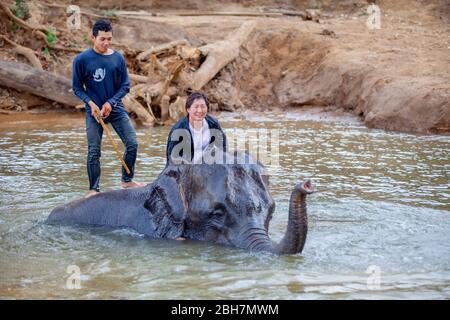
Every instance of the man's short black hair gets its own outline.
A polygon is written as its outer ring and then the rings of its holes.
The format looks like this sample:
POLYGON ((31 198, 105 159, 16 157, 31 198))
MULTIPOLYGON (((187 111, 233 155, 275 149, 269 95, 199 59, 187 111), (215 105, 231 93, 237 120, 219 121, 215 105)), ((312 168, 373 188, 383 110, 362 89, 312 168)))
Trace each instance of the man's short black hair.
POLYGON ((108 32, 112 32, 112 25, 110 21, 105 19, 101 19, 101 20, 96 21, 92 29, 92 33, 94 37, 97 37, 99 31, 108 32))
POLYGON ((195 100, 202 99, 204 100, 207 107, 209 110, 209 102, 206 95, 202 93, 198 92, 194 92, 190 94, 186 101, 186 102, 185 106, 186 110, 191 107, 195 100))

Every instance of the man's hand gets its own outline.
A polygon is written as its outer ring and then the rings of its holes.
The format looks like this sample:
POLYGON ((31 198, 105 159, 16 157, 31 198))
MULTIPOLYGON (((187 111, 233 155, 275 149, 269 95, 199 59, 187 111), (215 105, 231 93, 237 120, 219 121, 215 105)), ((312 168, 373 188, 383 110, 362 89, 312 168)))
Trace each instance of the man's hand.
POLYGON ((101 112, 101 116, 104 118, 108 117, 112 109, 111 103, 107 102, 103 104, 101 112))
POLYGON ((99 118, 101 115, 101 113, 99 108, 92 100, 88 103, 91 109, 91 114, 94 118, 99 124, 99 118))

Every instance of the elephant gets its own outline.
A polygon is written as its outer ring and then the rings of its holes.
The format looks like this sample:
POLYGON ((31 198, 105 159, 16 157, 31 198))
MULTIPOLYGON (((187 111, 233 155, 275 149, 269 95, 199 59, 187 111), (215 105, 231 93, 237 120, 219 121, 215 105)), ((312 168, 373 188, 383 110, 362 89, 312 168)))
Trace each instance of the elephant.
POLYGON ((75 200, 52 210, 46 221, 49 224, 65 225, 106 226, 114 228, 130 228, 150 238, 188 239, 211 242, 216 244, 232 246, 253 251, 266 251, 278 254, 294 254, 301 253, 305 244, 308 227, 306 197, 316 190, 310 179, 300 183, 294 187, 290 197, 288 223, 284 238, 277 244, 273 244, 268 234, 269 224, 275 208, 275 203, 268 189, 269 183, 264 167, 259 163, 251 164, 168 164, 152 183, 140 188, 116 190, 100 193, 92 197, 75 200))

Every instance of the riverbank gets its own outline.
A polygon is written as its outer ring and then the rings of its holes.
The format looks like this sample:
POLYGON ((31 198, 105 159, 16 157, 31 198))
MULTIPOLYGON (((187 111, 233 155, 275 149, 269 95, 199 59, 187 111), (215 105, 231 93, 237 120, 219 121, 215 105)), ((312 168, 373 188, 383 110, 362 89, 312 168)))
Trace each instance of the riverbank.
MULTIPOLYGON (((381 12, 381 29, 370 30, 367 25, 367 1, 343 1, 336 7, 325 1, 314 1, 316 9, 320 9, 318 21, 304 20, 297 16, 216 16, 208 15, 192 16, 180 15, 180 10, 226 12, 265 12, 277 10, 306 10, 312 1, 297 1, 295 5, 287 2, 253 1, 249 6, 228 1, 224 3, 189 1, 182 5, 170 2, 164 5, 154 2, 153 6, 131 1, 117 3, 111 0, 101 6, 80 4, 84 12, 100 13, 106 10, 129 11, 128 15, 113 18, 115 41, 119 50, 143 51, 150 47, 171 41, 185 39, 194 47, 222 40, 246 21, 253 20, 257 24, 248 39, 241 47, 238 57, 221 70, 219 74, 202 89, 210 96, 213 111, 230 111, 241 113, 247 110, 263 112, 276 108, 300 111, 305 108, 335 106, 341 110, 359 118, 369 127, 395 131, 428 134, 450 134, 450 23, 448 5, 441 1, 422 3, 407 1, 378 1, 381 12), (141 10, 153 14, 143 15, 141 10)), ((31 110, 51 106, 58 108, 58 104, 10 89, 0 87, 0 107, 7 106, 8 112, 31 110)), ((53 51, 48 58, 43 58, 45 69, 70 78, 72 59, 76 53, 53 51)), ((34 19, 63 27, 65 22, 61 17, 64 13, 64 7, 49 9, 42 1, 35 1, 34 19), (39 15, 43 10, 49 11, 47 16, 39 15)), ((82 15, 82 30, 75 32, 70 41, 85 47, 89 46, 86 36, 90 24, 97 18, 87 15, 82 15)), ((4 43, 5 50, 1 52, 0 59, 26 62, 25 58, 17 55, 4 43)), ((16 35, 31 47, 40 45, 26 39, 26 33, 16 35)))

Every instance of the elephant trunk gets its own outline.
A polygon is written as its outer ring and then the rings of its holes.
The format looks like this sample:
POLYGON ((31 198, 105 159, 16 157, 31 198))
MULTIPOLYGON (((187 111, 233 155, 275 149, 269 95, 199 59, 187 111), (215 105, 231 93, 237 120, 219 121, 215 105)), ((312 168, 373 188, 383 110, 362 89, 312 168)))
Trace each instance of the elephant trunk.
POLYGON ((309 180, 300 184, 296 185, 291 195, 289 206, 289 215, 286 233, 280 243, 273 248, 273 252, 279 254, 294 254, 302 252, 306 239, 308 227, 306 200, 307 195, 312 193, 315 191, 312 183, 309 180))
POLYGON ((255 251, 269 251, 278 254, 295 254, 301 252, 305 244, 308 226, 307 219, 306 196, 314 192, 314 188, 311 182, 309 180, 297 185, 294 189, 291 195, 289 209, 289 219, 286 233, 280 243, 274 246, 268 235, 267 230, 260 228, 254 228, 244 227, 246 231, 243 235, 244 238, 245 248, 255 251))

